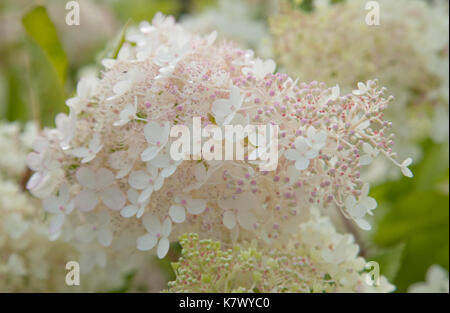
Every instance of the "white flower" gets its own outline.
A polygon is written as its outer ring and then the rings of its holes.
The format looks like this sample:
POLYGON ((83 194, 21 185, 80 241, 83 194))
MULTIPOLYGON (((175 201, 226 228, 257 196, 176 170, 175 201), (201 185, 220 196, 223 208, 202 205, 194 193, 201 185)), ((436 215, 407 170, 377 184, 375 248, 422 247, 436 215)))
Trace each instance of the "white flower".
POLYGON ((77 85, 77 96, 71 98, 66 101, 67 106, 73 109, 75 113, 80 113, 89 102, 91 97, 94 95, 99 82, 97 78, 93 76, 89 76, 87 77, 81 78, 77 85))
POLYGON ((76 114, 74 109, 70 108, 69 116, 63 113, 58 114, 55 119, 55 123, 59 134, 60 140, 60 145, 61 149, 66 150, 70 148, 70 144, 73 137, 75 133, 76 125, 76 114))
POLYGON ((99 266, 101 268, 105 267, 107 260, 106 254, 103 248, 96 245, 87 244, 82 246, 79 250, 80 250, 80 270, 82 274, 90 273, 95 266, 99 266))
POLYGON ((355 95, 360 96, 365 94, 369 89, 368 85, 365 84, 361 82, 358 82, 357 87, 358 85, 358 90, 354 90, 351 92, 355 95))
POLYGON ((340 88, 338 84, 337 85, 331 88, 331 94, 329 98, 329 100, 337 100, 339 98, 340 94, 340 88))
POLYGON ((156 80, 160 79, 165 78, 172 74, 177 64, 189 51, 190 46, 190 42, 181 42, 185 40, 185 39, 174 36, 174 40, 180 40, 180 42, 175 42, 175 46, 169 49, 167 46, 163 46, 159 47, 153 60, 156 65, 160 66, 159 73, 155 78, 156 80))
POLYGON ((131 203, 131 205, 125 206, 120 212, 121 216, 128 218, 129 217, 135 216, 139 218, 144 214, 145 208, 150 200, 148 199, 141 204, 139 203, 138 202, 139 193, 134 189, 130 188, 128 191, 128 198, 131 203))
POLYGON ((377 157, 379 153, 379 150, 375 148, 373 148, 370 144, 366 143, 363 143, 363 150, 366 154, 360 157, 359 164, 362 165, 368 165, 372 163, 373 159, 377 157))
POLYGON ((171 150, 168 147, 162 151, 154 158, 150 161, 149 160, 150 165, 159 169, 161 169, 161 171, 160 175, 164 178, 170 177, 176 170, 183 160, 174 161, 170 155, 169 151, 171 150))
POLYGON ((159 218, 151 214, 146 214, 143 218, 143 224, 148 233, 142 236, 137 238, 137 249, 142 251, 146 251, 151 249, 157 245, 157 254, 160 259, 165 257, 169 249, 170 243, 168 238, 171 232, 172 227, 170 219, 166 218, 161 225, 159 218))
POLYGON ((48 140, 42 137, 38 137, 34 143, 33 146, 35 152, 29 153, 27 157, 27 164, 29 168, 35 172, 30 178, 27 183, 26 188, 32 192, 36 196, 40 198, 45 198, 51 194, 56 186, 58 175, 61 174, 59 161, 55 160, 49 152, 49 145, 48 140))
POLYGON ((43 206, 46 211, 54 214, 50 221, 50 235, 57 233, 61 228, 64 223, 66 215, 69 215, 72 211, 74 207, 74 201, 70 199, 70 194, 68 185, 64 183, 60 188, 58 196, 51 196, 43 200, 43 206))
POLYGON ((102 245, 106 247, 110 246, 112 241, 113 236, 113 232, 110 228, 110 215, 105 211, 101 211, 96 214, 91 214, 87 216, 87 222, 79 227, 75 230, 75 236, 79 241, 83 243, 87 243, 91 242, 95 239, 102 245))
POLYGON ((144 134, 149 146, 142 152, 141 157, 142 161, 146 162, 151 160, 156 157, 156 156, 164 147, 168 141, 170 130, 170 126, 169 122, 159 123, 152 121, 147 123, 144 129, 144 134))
POLYGON ((78 158, 82 158, 81 162, 83 163, 87 163, 94 159, 95 158, 97 153, 103 148, 103 144, 101 144, 101 139, 100 134, 96 132, 97 133, 94 133, 93 137, 89 143, 87 148, 85 147, 74 148, 72 151, 72 155, 78 158))
POLYGON ((358 245, 353 244, 353 240, 351 236, 342 236, 336 245, 330 245, 326 247, 321 250, 321 255, 324 260, 329 263, 335 264, 339 264, 345 261, 350 259, 354 259, 357 255, 359 250, 358 245))
POLYGON ((241 227, 247 230, 251 230, 256 225, 257 219, 252 210, 253 207, 257 207, 259 202, 256 196, 248 192, 236 196, 236 198, 222 199, 218 201, 218 205, 225 210, 223 217, 223 222, 224 226, 231 230, 235 227, 238 222, 241 227))
POLYGON ((264 79, 264 78, 267 74, 271 74, 275 71, 276 65, 274 61, 270 59, 263 61, 259 58, 254 61, 252 67, 245 67, 241 70, 244 75, 249 75, 247 74, 251 73, 258 79, 264 79))
POLYGON ((119 187, 111 185, 114 183, 114 174, 109 170, 104 168, 100 168, 95 171, 86 167, 82 167, 77 170, 76 175, 78 181, 84 188, 75 198, 75 206, 82 211, 90 211, 95 208, 100 198, 108 208, 115 210, 120 210, 125 205, 126 199, 119 187))
POLYGON ((118 170, 115 177, 119 179, 124 177, 129 174, 132 169, 136 159, 137 159, 137 152, 129 149, 128 151, 116 151, 110 154, 108 159, 108 163, 113 169, 118 170))
POLYGON ((244 97, 244 95, 240 93, 240 89, 236 86, 232 86, 230 92, 229 99, 219 99, 215 100, 212 106, 212 112, 217 124, 221 125, 225 125, 230 123, 233 119, 236 113, 241 107, 244 97))
POLYGON ((134 105, 132 104, 127 104, 121 112, 120 111, 119 117, 120 115, 120 120, 114 122, 113 125, 116 126, 123 126, 136 117, 137 109, 137 97, 135 97, 135 101, 134 105))
POLYGON ((143 73, 136 68, 132 68, 125 74, 125 78, 115 83, 112 89, 114 95, 106 99, 107 100, 113 100, 123 95, 130 90, 133 85, 137 82, 141 81, 143 78, 143 73))
POLYGON ((14 253, 9 256, 8 261, 6 265, 6 270, 9 274, 17 276, 23 276, 27 274, 27 270, 23 258, 15 253, 14 253))
POLYGON ((432 265, 428 270, 426 276, 426 282, 415 283, 408 288, 408 293, 449 293, 449 282, 448 273, 445 269, 438 265, 432 265))
POLYGON ((13 239, 17 239, 27 232, 30 226, 28 222, 24 220, 23 216, 18 213, 14 212, 13 213, 6 215, 6 216, 3 221, 2 230, 4 229, 9 236, 13 239))
POLYGON ((325 146, 327 138, 327 132, 323 130, 317 131, 313 126, 309 126, 307 130, 307 139, 309 144, 314 150, 319 151, 325 146))
POLYGON ((177 205, 172 205, 169 209, 169 215, 174 223, 181 223, 185 221, 186 215, 186 211, 193 215, 197 215, 202 213, 206 209, 206 205, 207 201, 203 199, 193 199, 188 197, 180 198, 179 197, 176 199, 177 205))
POLYGON ((412 159, 410 158, 406 158, 402 163, 400 167, 402 172, 404 176, 411 178, 414 176, 412 172, 408 167, 408 166, 412 164, 412 159))
POLYGON ((140 171, 135 171, 130 174, 128 182, 134 188, 138 190, 143 190, 139 196, 138 203, 143 203, 148 200, 153 192, 158 190, 163 186, 164 178, 158 173, 158 169, 154 167, 147 163, 147 171, 139 170, 140 171))
POLYGON ((309 165, 309 160, 313 159, 318 156, 318 151, 312 148, 308 140, 301 136, 296 138, 295 143, 295 149, 290 149, 286 150, 284 154, 287 160, 295 161, 295 166, 297 170, 302 170, 306 169, 309 165))
POLYGON ((374 198, 368 197, 369 191, 369 183, 364 184, 359 197, 358 202, 353 195, 348 196, 345 201, 345 206, 347 209, 347 211, 355 222, 357 223, 360 228, 366 230, 370 230, 371 226, 364 218, 365 214, 373 215, 373 210, 377 207, 377 203, 374 198))

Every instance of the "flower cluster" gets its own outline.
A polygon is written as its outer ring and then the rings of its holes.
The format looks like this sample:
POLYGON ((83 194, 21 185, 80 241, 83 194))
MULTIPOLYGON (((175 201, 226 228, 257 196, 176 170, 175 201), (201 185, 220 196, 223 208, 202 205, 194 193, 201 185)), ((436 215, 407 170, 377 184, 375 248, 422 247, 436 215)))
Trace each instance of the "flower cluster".
MULTIPOLYGON (((128 254, 134 250, 154 250, 161 259, 167 254, 170 242, 183 233, 192 232, 224 243, 255 239, 275 246, 297 231, 300 223, 311 218, 310 207, 335 207, 366 230, 371 227, 363 218, 374 210, 377 202, 368 196, 369 186, 360 179, 360 169, 379 153, 391 160, 407 176, 413 176, 407 167, 411 160, 399 163, 392 149, 391 123, 384 119, 383 112, 392 98, 384 98, 384 88, 379 88, 376 81, 361 82, 352 93, 341 95, 339 85, 328 89, 322 82, 298 83, 284 74, 274 73, 275 63, 271 60, 262 60, 255 57, 252 51, 243 50, 228 42, 215 43, 216 33, 201 37, 187 32, 171 18, 158 13, 151 23, 143 22, 138 29, 130 29, 116 59, 103 59, 104 70, 100 77, 84 77, 78 84, 77 95, 67 101, 70 115, 58 115, 56 129, 45 129, 34 145, 34 151, 28 155, 28 165, 34 172, 27 185, 32 193, 43 200, 45 209, 51 216, 51 234, 53 238, 66 237, 80 243, 96 243, 111 250, 128 254), (206 160, 191 152, 191 160, 173 160, 169 152, 174 139, 170 134, 171 127, 178 124, 192 127, 193 119, 199 117, 202 127, 256 124, 279 126, 278 150, 280 157, 275 171, 258 171, 258 162, 243 160, 206 160)), ((265 150, 249 136, 224 139, 248 144, 246 158, 254 151, 265 150)), ((224 141, 219 141, 218 146, 226 145, 224 141)))
POLYGON ((24 173, 27 153, 31 150, 32 144, 37 134, 37 126, 33 123, 27 123, 22 131, 20 123, 2 123, 0 125, 0 151, 3 151, 0 155, 0 177, 18 181, 24 173))
POLYGON ((69 237, 56 240, 49 240, 49 232, 59 224, 64 222, 65 210, 60 211, 58 207, 63 206, 67 211, 71 208, 66 199, 67 194, 65 186, 57 197, 51 197, 44 201, 44 208, 54 213, 51 219, 42 209, 41 203, 22 188, 22 178, 26 171, 26 157, 31 149, 32 142, 37 134, 35 124, 27 124, 22 131, 20 125, 15 123, 0 123, 0 143, 3 151, 0 165, 0 292, 93 292, 114 290, 124 285, 124 278, 132 269, 140 274, 147 272, 154 278, 150 284, 146 282, 145 286, 151 290, 158 291, 163 288, 165 280, 159 269, 146 258, 138 257, 116 260, 114 255, 107 256, 106 252, 93 245, 84 245, 68 241, 69 237), (70 261, 79 261, 82 274, 80 286, 68 286, 65 282, 65 264, 70 261), (96 271, 87 274, 94 265, 102 265, 96 271), (86 252, 95 250, 95 259, 92 253, 86 252))
POLYGON ((357 82, 377 77, 382 85, 388 86, 390 93, 396 97, 396 103, 386 112, 396 126, 395 131, 398 136, 397 149, 405 154, 415 153, 419 156, 415 142, 426 137, 430 137, 439 142, 448 141, 448 89, 449 81, 448 68, 449 54, 448 1, 435 1, 431 2, 402 0, 398 1, 383 0, 379 2, 380 25, 366 25, 365 18, 369 11, 365 9, 366 0, 354 0, 333 4, 329 1, 315 1, 315 9, 312 13, 295 10, 289 5, 282 6, 281 13, 270 18, 271 32, 271 45, 275 60, 291 75, 302 81, 314 79, 333 85, 339 83, 344 90, 350 90, 357 82))
POLYGON ((436 264, 429 267, 427 271, 426 278, 426 282, 420 282, 412 284, 408 289, 408 293, 449 293, 449 276, 448 271, 436 264))
POLYGON ((185 234, 179 239, 182 246, 182 255, 178 263, 172 263, 176 274, 176 280, 169 282, 169 292, 391 292, 395 288, 382 276, 378 286, 374 285, 369 278, 365 271, 365 262, 363 258, 357 257, 358 247, 354 242, 352 235, 343 235, 336 233, 334 227, 327 218, 320 218, 302 225, 299 232, 284 247, 277 249, 258 248, 255 244, 242 244, 226 249, 221 248, 220 242, 209 240, 200 240, 197 234, 185 234))

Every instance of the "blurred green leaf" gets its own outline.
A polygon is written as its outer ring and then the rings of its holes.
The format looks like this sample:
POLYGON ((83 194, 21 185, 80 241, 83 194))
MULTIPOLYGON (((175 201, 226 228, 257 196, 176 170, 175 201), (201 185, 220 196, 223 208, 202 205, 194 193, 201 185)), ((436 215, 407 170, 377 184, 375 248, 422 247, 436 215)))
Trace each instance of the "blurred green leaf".
POLYGON ((447 269, 449 268, 449 200, 448 193, 443 193, 438 189, 439 183, 448 180, 448 145, 439 145, 427 140, 422 144, 424 155, 423 160, 411 168, 415 176, 413 179, 403 179, 378 186, 372 189, 372 196, 376 197, 382 209, 387 211, 386 215, 380 219, 373 237, 375 243, 382 247, 380 255, 372 256, 381 266, 397 287, 398 291, 403 292, 407 290, 408 286, 415 282, 423 280, 427 269, 433 264, 438 264, 447 269), (404 248, 400 249, 403 244, 404 248))
POLYGON ((110 42, 105 49, 98 54, 97 59, 98 63, 99 63, 105 58, 109 58, 116 59, 120 50, 124 43, 126 39, 126 32, 129 26, 132 22, 130 18, 125 25, 122 28, 120 32, 113 41, 110 42))
POLYGON ((23 16, 22 23, 28 35, 38 44, 50 61, 56 71, 62 86, 64 86, 68 65, 67 57, 59 40, 54 24, 50 19, 44 6, 36 6, 23 16))
POLYGON ((64 103, 66 96, 64 86, 67 74, 68 63, 66 55, 58 38, 55 26, 50 19, 45 8, 41 6, 36 6, 26 13, 22 19, 23 25, 30 39, 27 41, 29 54, 28 74, 29 86, 29 95, 28 100, 33 110, 39 112, 39 119, 41 124, 45 126, 53 126, 55 114, 68 110, 64 103))

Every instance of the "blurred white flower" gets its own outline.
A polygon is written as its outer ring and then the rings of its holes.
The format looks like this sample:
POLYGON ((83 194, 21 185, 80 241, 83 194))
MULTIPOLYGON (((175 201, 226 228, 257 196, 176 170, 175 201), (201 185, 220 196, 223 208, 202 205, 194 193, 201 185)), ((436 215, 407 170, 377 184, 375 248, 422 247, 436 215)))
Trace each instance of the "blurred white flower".
POLYGON ((58 196, 51 196, 43 200, 43 206, 46 211, 50 213, 54 214, 50 221, 50 234, 54 234, 58 232, 61 228, 64 223, 66 215, 70 214, 74 207, 74 201, 70 199, 69 185, 64 184, 60 187, 58 196))
POLYGON ((149 199, 148 199, 142 203, 138 203, 139 193, 134 189, 130 188, 128 191, 127 196, 128 194, 128 199, 131 203, 131 204, 124 207, 120 212, 121 216, 128 218, 134 216, 136 216, 136 218, 139 218, 144 214, 146 206, 148 205, 149 199))
POLYGON ((431 265, 427 271, 426 277, 426 281, 413 284, 408 289, 408 293, 449 293, 449 278, 448 273, 445 269, 438 265, 431 265))
POLYGON ((364 184, 359 197, 357 201, 354 196, 351 195, 346 198, 345 202, 345 206, 352 219, 357 223, 360 228, 366 230, 370 230, 371 226, 364 218, 365 214, 373 215, 373 210, 377 208, 377 203, 375 199, 368 196, 369 192, 369 183, 364 184))
POLYGON ((169 215, 174 223, 181 223, 185 221, 186 215, 186 211, 193 215, 197 215, 202 213, 206 209, 206 205, 207 201, 203 199, 194 199, 187 197, 179 197, 175 200, 177 204, 173 205, 169 208, 169 215))
POLYGON ((112 172, 104 168, 100 168, 95 171, 86 167, 82 167, 77 170, 76 175, 78 181, 84 188, 75 198, 75 206, 81 211, 91 211, 96 207, 100 199, 109 208, 113 210, 120 210, 125 205, 126 199, 120 188, 113 185, 114 181, 114 176, 112 172))
POLYGON ((168 238, 171 232, 171 222, 169 218, 165 219, 162 224, 160 220, 155 216, 151 214, 146 214, 143 218, 143 224, 148 233, 142 236, 137 238, 137 248, 142 251, 146 251, 151 249, 157 245, 157 256, 161 259, 165 257, 169 249, 170 243, 168 238))
POLYGON ((146 171, 141 170, 132 172, 131 173, 128 180, 130 186, 138 190, 142 190, 141 194, 140 194, 138 199, 138 203, 142 203, 148 200, 151 196, 153 192, 159 190, 162 186, 164 181, 164 177, 160 176, 157 168, 152 166, 147 162, 146 171))
POLYGON ((103 144, 101 143, 101 139, 100 134, 96 132, 97 133, 94 133, 92 138, 88 145, 88 147, 84 147, 74 148, 72 151, 72 155, 78 158, 82 158, 81 162, 83 163, 87 163, 94 159, 99 151, 103 148, 103 144))
POLYGON ((142 152, 141 157, 142 161, 146 162, 152 160, 164 147, 168 141, 170 130, 170 125, 167 121, 162 123, 158 123, 154 121, 149 121, 144 128, 144 134, 149 146, 142 152))

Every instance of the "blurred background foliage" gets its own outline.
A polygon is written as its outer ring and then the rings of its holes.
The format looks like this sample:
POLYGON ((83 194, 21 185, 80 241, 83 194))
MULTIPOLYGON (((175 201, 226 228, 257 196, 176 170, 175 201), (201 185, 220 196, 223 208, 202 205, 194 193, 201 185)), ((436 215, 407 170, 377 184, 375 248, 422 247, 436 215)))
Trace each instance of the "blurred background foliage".
MULTIPOLYGON (((150 19, 158 11, 178 17, 188 14, 195 14, 217 5, 216 0, 101 0, 95 1, 79 0, 81 11, 81 26, 68 26, 65 22, 65 0, 1 0, 0 5, 0 121, 27 121, 33 119, 43 126, 53 126, 56 113, 68 111, 64 103, 67 97, 74 94, 77 80, 84 72, 96 70, 102 57, 114 54, 121 41, 120 31, 124 26, 150 19)), ((423 160, 411 168, 415 175, 414 179, 400 179, 371 187, 371 196, 377 199, 378 206, 374 231, 367 238, 367 259, 379 261, 382 271, 397 287, 397 291, 403 292, 414 282, 423 281, 428 267, 433 264, 438 264, 449 270, 449 201, 448 197, 449 157, 448 144, 438 145, 429 140, 421 143, 424 153, 423 160)), ((310 11, 314 9, 313 0, 291 0, 296 9, 310 11)), ((173 278, 169 262, 177 259, 177 254, 160 262, 161 267, 166 271, 169 278, 173 278)), ((263 1, 254 1, 254 8, 263 22, 266 16, 261 14, 263 1)), ((134 279, 131 272, 127 281, 134 279)), ((331 0, 334 4, 343 0, 331 0)), ((125 286, 118 292, 127 291, 125 286)))

